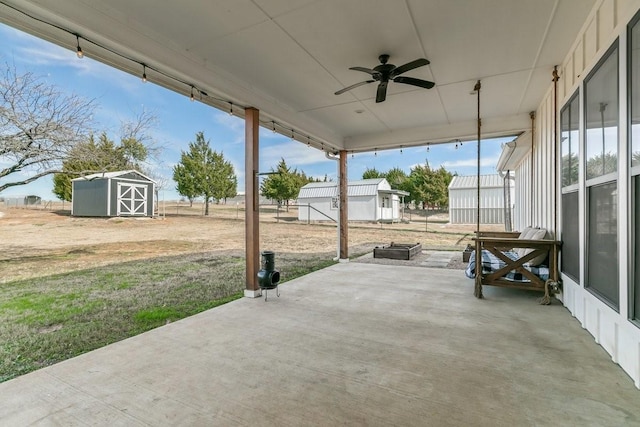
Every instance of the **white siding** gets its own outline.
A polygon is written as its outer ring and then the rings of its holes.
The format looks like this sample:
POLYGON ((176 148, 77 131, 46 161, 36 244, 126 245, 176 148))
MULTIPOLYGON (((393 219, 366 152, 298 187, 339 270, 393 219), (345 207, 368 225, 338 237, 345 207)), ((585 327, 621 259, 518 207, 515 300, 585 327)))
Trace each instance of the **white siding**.
MULTIPOLYGON (((461 177, 455 176, 449 187, 449 221, 454 224, 475 224, 477 221, 478 194, 477 193, 477 176, 469 176, 461 177)), ((480 205, 480 220, 481 224, 504 224, 504 196, 503 179, 498 175, 490 175, 488 176, 481 176, 480 205), (482 187, 485 185, 489 185, 489 187, 482 187)), ((514 194, 512 189, 512 200, 514 194)))
MULTIPOLYGON (((628 268, 631 227, 628 212, 629 197, 626 131, 624 127, 627 122, 626 111, 626 25, 640 8, 640 0, 603 0, 597 3, 560 67, 560 80, 558 84, 558 111, 582 84, 585 77, 616 38, 620 39, 620 61, 621 118, 618 190, 623 197, 618 197, 618 222, 620 277, 620 314, 612 309, 578 283, 563 274, 563 292, 559 297, 572 314, 593 337, 633 379, 636 386, 640 389, 640 329, 627 319, 629 275, 628 268)), ((516 184, 514 228, 521 229, 527 225, 544 226, 559 236, 561 232, 559 197, 560 193, 559 181, 556 177, 560 167, 556 160, 554 137, 554 123, 553 88, 552 84, 536 112, 536 118, 533 153, 525 157, 516 169, 516 184), (530 171, 533 158, 533 179, 530 171)), ((583 261, 581 267, 584 271, 585 224, 584 173, 580 175, 580 213, 578 218, 580 225, 580 244, 583 261)))
MULTIPOLYGON (((332 207, 332 198, 308 198, 299 200, 298 217, 299 221, 330 221, 332 220, 337 221, 339 213, 339 209, 332 207)), ((350 196, 348 202, 348 217, 349 221, 375 221, 379 219, 380 210, 378 206, 377 196, 350 196)))

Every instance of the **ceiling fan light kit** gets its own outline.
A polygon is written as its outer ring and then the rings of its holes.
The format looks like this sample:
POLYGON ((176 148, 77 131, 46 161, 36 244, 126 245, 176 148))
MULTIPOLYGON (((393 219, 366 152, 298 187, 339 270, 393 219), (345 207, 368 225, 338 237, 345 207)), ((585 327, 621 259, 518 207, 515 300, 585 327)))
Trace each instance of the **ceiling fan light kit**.
POLYGON ((336 96, 363 85, 375 82, 379 82, 376 95, 376 104, 385 101, 389 81, 410 85, 427 89, 433 88, 436 83, 429 81, 410 77, 400 76, 405 72, 427 65, 431 62, 426 59, 420 58, 397 67, 395 65, 388 63, 389 58, 389 54, 383 54, 378 57, 381 64, 372 69, 364 67, 351 67, 350 70, 360 71, 368 74, 373 78, 349 86, 335 92, 336 96))

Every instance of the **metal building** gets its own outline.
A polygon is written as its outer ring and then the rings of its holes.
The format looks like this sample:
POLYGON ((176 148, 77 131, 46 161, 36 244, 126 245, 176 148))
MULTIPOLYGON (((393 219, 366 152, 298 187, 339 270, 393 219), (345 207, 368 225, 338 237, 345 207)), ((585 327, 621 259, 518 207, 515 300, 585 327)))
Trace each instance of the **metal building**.
MULTIPOLYGON (((505 223, 505 218, 509 213, 513 206, 505 205, 505 190, 509 193, 509 200, 513 200, 513 179, 505 180, 501 175, 480 175, 480 223, 485 224, 500 224, 505 223)), ((452 224, 475 224, 477 220, 478 199, 477 186, 477 176, 454 176, 449 186, 449 219, 452 224)))
MULTIPOLYGON (((403 191, 391 189, 389 183, 383 178, 378 178, 348 182, 348 221, 371 221, 396 222, 401 220, 401 198, 409 194, 403 191)), ((339 206, 338 201, 337 182, 316 182, 307 184, 301 188, 298 197, 299 210, 298 215, 299 220, 304 221, 312 220, 317 221, 337 220, 339 206)))
POLYGON ((72 208, 71 215, 76 216, 90 217, 143 216, 152 217, 154 212, 155 181, 141 173, 134 170, 99 173, 77 178, 72 180, 72 208))

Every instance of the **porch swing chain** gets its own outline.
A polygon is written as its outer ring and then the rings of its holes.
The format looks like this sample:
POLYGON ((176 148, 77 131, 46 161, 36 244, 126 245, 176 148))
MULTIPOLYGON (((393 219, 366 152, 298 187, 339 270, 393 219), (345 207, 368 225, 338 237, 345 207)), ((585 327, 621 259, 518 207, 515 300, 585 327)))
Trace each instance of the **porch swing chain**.
POLYGON ((531 148, 530 171, 530 181, 531 185, 530 204, 530 226, 534 227, 535 222, 534 219, 535 213, 534 209, 535 201, 534 174, 535 154, 534 150, 535 146, 535 122, 536 114, 535 110, 530 112, 531 126, 531 148))
MULTIPOLYGON (((554 125, 553 130, 554 152, 554 156, 555 164, 557 165, 558 153, 558 87, 558 83, 559 77, 557 64, 552 71, 554 87, 554 101, 553 105, 554 109, 553 113, 554 117, 553 121, 554 125)), ((553 230, 556 236, 558 235, 558 194, 558 167, 556 166, 554 170, 554 226, 553 230)))
POLYGON ((477 161, 477 223, 476 234, 479 238, 480 228, 480 172, 481 150, 481 128, 480 105, 480 96, 481 82, 479 79, 474 87, 474 90, 477 95, 477 161))
MULTIPOLYGON (((481 128, 480 105, 480 96, 481 82, 479 79, 473 88, 477 95, 477 225, 476 232, 475 253, 480 255, 481 251, 480 240, 479 241, 480 233, 480 177, 481 143, 481 128)), ((481 300, 483 298, 482 287, 482 268, 477 265, 475 271, 475 278, 474 295, 481 300)))

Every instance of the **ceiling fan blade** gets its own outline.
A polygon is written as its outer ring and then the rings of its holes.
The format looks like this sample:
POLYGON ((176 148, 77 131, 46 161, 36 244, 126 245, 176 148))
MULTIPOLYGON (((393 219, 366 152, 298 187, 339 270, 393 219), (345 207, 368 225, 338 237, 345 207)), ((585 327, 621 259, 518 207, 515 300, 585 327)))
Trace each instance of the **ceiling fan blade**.
POLYGON ((394 82, 407 84, 424 88, 429 89, 433 88, 436 84, 433 82, 409 77, 399 76, 393 79, 394 82))
POLYGON ((385 101, 386 97, 387 89, 388 82, 384 81, 379 84, 377 91, 376 99, 376 103, 379 103, 385 101))
POLYGON ((391 73, 391 77, 394 77, 416 68, 427 65, 431 62, 426 59, 420 58, 395 68, 391 73))
POLYGON ((355 88, 366 84, 372 83, 376 80, 369 80, 361 82, 349 86, 342 89, 336 92, 335 91, 335 95, 339 95, 355 88))
POLYGON ((378 76, 380 76, 380 72, 375 70, 363 67, 351 67, 348 69, 352 70, 364 72, 369 74, 375 77, 378 76))

